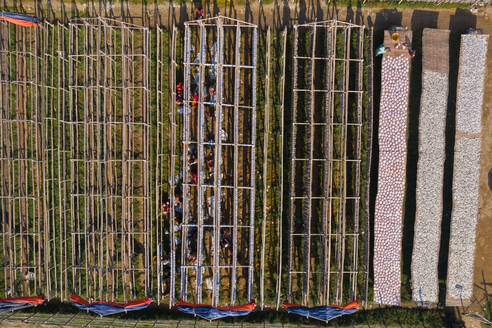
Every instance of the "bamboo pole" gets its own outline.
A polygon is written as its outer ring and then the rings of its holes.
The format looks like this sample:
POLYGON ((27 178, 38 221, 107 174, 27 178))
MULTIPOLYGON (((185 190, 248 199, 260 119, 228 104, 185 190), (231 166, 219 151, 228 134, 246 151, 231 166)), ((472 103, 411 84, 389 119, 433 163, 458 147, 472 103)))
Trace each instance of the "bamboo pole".
MULTIPOLYGON (((329 222, 331 221, 330 212, 329 213, 332 200, 330 198, 331 195, 329 186, 332 172, 331 170, 332 160, 330 149, 332 148, 330 142, 330 136, 333 132, 331 124, 332 116, 330 116, 331 104, 333 100, 332 87, 331 82, 334 76, 332 60, 327 60, 325 64, 325 87, 327 91, 325 94, 324 115, 325 116, 324 120, 325 124, 324 129, 325 136, 324 141, 324 173, 325 171, 323 182, 324 186, 323 191, 323 204, 322 225, 323 257, 324 259, 322 264, 323 278, 323 286, 322 300, 328 305, 330 281, 330 268, 331 262, 330 260, 331 250, 329 246, 331 238, 329 227, 329 222)), ((326 57, 330 57, 333 52, 333 30, 331 26, 326 28, 326 57)))
MULTIPOLYGON (((239 108, 240 74, 240 59, 241 33, 239 21, 235 29, 236 36, 235 49, 235 57, 234 61, 235 66, 234 97, 234 161, 233 167, 234 177, 233 185, 234 183, 233 196, 233 252, 232 261, 233 265, 231 277, 231 282, 232 290, 230 300, 231 298, 231 304, 235 304, 237 289, 236 291, 237 269, 237 255, 238 249, 237 245, 238 233, 238 175, 239 171, 238 167, 239 147, 238 145, 239 141, 239 108)), ((219 233, 218 237, 217 239, 221 238, 219 233)))
POLYGON ((256 82, 257 50, 257 29, 255 25, 252 32, 252 74, 251 89, 252 87, 251 98, 252 109, 251 136, 250 159, 250 182, 249 187, 251 188, 250 193, 249 216, 249 244, 248 248, 249 256, 248 291, 248 300, 253 299, 253 281, 254 249, 255 200, 255 158, 256 126, 256 82))
POLYGON ((170 247, 171 255, 171 259, 170 294, 169 306, 171 307, 174 303, 175 285, 175 249, 176 245, 175 238, 175 232, 173 228, 175 223, 175 181, 174 177, 175 173, 176 151, 176 120, 175 116, 176 98, 176 37, 177 31, 175 26, 173 25, 172 39, 171 72, 171 86, 172 90, 171 97, 171 140, 171 180, 170 189, 171 209, 170 214, 171 243, 170 247))
MULTIPOLYGON (((161 148, 161 139, 163 134, 162 127, 162 119, 163 113, 161 113, 162 92, 160 82, 162 66, 161 57, 161 45, 162 31, 160 27, 156 25, 156 114, 157 123, 156 140, 156 166, 155 189, 155 208, 156 230, 156 234, 157 288, 158 294, 156 303, 160 304, 163 292, 163 271, 162 263, 163 251, 161 245, 161 241, 163 238, 163 232, 161 226, 164 226, 161 219, 161 208, 166 200, 162 196, 161 186, 163 185, 161 176, 163 168, 161 163, 163 155, 161 148)), ((174 202, 172 196, 169 201, 171 206, 170 215, 170 223, 171 229, 170 247, 172 247, 174 232, 172 228, 172 224, 174 215, 174 202)), ((172 108, 173 97, 176 90, 172 89, 168 98, 169 108, 172 108)), ((173 193, 174 172, 171 169, 170 192, 173 193)), ((173 70, 169 69, 168 73, 171 77, 171 85, 174 85, 173 78, 174 80, 173 70)), ((173 36, 171 47, 174 47, 174 34, 173 36)), ((172 136, 169 141, 172 145, 172 136)), ((171 154, 171 162, 174 161, 171 154)), ((171 125, 171 136, 173 127, 171 125)), ((170 110, 171 117, 172 110, 170 110)), ((173 64, 171 60, 171 65, 173 64)))
MULTIPOLYGON (((112 301, 121 300, 121 293, 124 301, 134 298, 139 294, 148 295, 152 287, 152 265, 150 261, 150 246, 153 242, 150 207, 149 136, 150 127, 149 96, 150 39, 148 29, 104 18, 73 19, 69 25, 70 50, 69 63, 70 114, 61 129, 65 133, 65 125, 70 127, 69 145, 62 144, 63 148, 70 148, 70 156, 61 155, 61 161, 70 162, 70 205, 71 225, 63 229, 70 229, 72 255, 69 267, 72 272, 72 290, 95 299, 112 301), (85 47, 79 49, 79 41, 83 38, 85 47), (137 248, 137 242, 143 247, 137 248)), ((61 197, 62 208, 65 201, 61 197)))
POLYGON ((262 176, 263 180, 263 208, 262 231, 261 265, 260 266, 261 273, 260 282, 260 306, 263 311, 264 305, 264 286, 265 264, 265 252, 266 234, 267 208, 267 194, 268 172, 268 149, 270 126, 269 122, 270 118, 270 49, 271 45, 270 36, 270 27, 268 27, 267 32, 266 59, 267 65, 265 81, 265 105, 264 128, 263 158, 263 172, 262 176))
POLYGON ((283 238, 283 188, 284 176, 283 172, 284 154, 284 121, 285 99, 285 75, 286 57, 287 35, 287 27, 285 27, 282 33, 283 46, 282 49, 283 54, 282 57, 281 86, 281 102, 280 113, 281 117, 280 132, 280 154, 279 158, 280 164, 280 177, 279 181, 280 189, 279 201, 280 205, 280 209, 278 219, 279 250, 278 255, 279 262, 278 269, 276 291, 277 298, 276 301, 276 310, 278 310, 280 306, 281 293, 282 289, 282 280, 283 238))
POLYGON ((211 279, 211 305, 218 305, 226 290, 221 290, 221 275, 230 274, 230 286, 229 297, 231 305, 236 302, 238 269, 248 268, 247 288, 248 295, 252 295, 253 282, 254 192, 254 174, 248 172, 250 167, 254 173, 255 105, 242 105, 241 92, 255 104, 255 91, 252 87, 251 98, 244 86, 247 82, 241 81, 241 74, 247 70, 251 70, 251 78, 254 85, 256 60, 256 26, 237 21, 233 24, 229 23, 229 18, 220 16, 213 19, 213 25, 204 20, 185 22, 185 50, 184 67, 185 73, 183 141, 183 186, 184 202, 183 213, 184 219, 181 228, 183 240, 181 247, 181 297, 186 300, 188 282, 193 283, 195 299, 199 303, 201 299, 204 279, 211 279), (250 110, 252 123, 250 128, 252 141, 241 142, 239 112, 246 108, 250 110), (232 232, 231 264, 224 264, 221 260, 222 233, 227 230, 232 232), (249 224, 241 224, 239 217, 239 206, 240 192, 245 190, 249 191, 249 224), (188 242, 190 230, 197 229, 197 261, 187 265, 185 257, 189 252, 188 242), (238 258, 238 247, 244 228, 249 230, 248 265, 238 258), (190 165, 186 159, 193 146, 197 151, 197 182, 190 182, 190 165), (241 53, 242 31, 246 27, 252 31, 252 52, 241 53), (205 150, 213 149, 214 166, 211 174, 205 167, 205 150), (192 110, 192 80, 197 81, 198 93, 197 110, 192 110), (239 168, 240 154, 247 150, 252 158, 242 164, 247 171, 239 168), (224 45, 235 49, 235 55, 230 59, 224 58, 224 45), (205 110, 213 108, 215 119, 211 125, 205 117, 205 110), (224 129, 231 125, 230 119, 234 119, 232 137, 233 141, 227 141, 228 137, 224 129), (214 102, 208 95, 208 83, 214 81, 214 102), (241 63, 243 54, 252 58, 251 64, 241 63), (193 44, 198 45, 196 59, 192 60, 193 44), (208 70, 216 71, 213 80, 208 79, 208 70), (225 38, 227 32, 229 36, 235 35, 235 42, 225 38), (206 60, 211 49, 212 63, 206 60), (250 174, 248 183, 244 181, 246 174, 250 174), (233 96, 223 95, 228 89, 233 96), (209 210, 202 209, 206 202, 209 206, 209 210), (211 37, 207 37, 206 26, 208 29, 211 37), (204 177, 207 171, 211 179, 204 177), (205 222, 211 216, 212 223, 205 222), (223 158, 223 153, 232 156, 223 158), (232 182, 224 182, 231 177, 232 182), (227 88, 230 84, 235 87, 227 88))
POLYGON ((349 294, 348 298, 353 298, 357 293, 358 265, 359 211, 360 193, 360 153, 362 110, 363 27, 335 21, 298 25, 294 26, 294 72, 293 95, 294 102, 293 115, 291 182, 289 236, 289 273, 288 302, 295 296, 293 285, 295 275, 303 275, 302 301, 304 305, 319 302, 326 304, 345 302, 344 294, 349 294), (296 157, 297 125, 307 130, 306 156, 300 158, 296 157), (323 173, 320 178, 324 185, 322 196, 313 195, 313 175, 315 165, 324 165, 323 173), (293 240, 298 237, 304 237, 303 270, 294 269, 294 253, 300 249, 293 240), (323 158, 313 158, 318 150, 314 148, 315 126, 323 127, 324 131, 322 143, 324 150, 323 158), (303 180, 304 192, 302 196, 295 193, 296 177, 296 162, 305 165, 303 180), (322 258, 320 268, 312 265, 316 259, 310 250, 316 237, 321 237, 322 258), (297 202, 302 201, 304 225, 301 231, 295 231, 296 221, 293 217, 297 202), (313 218, 317 217, 317 207, 311 204, 318 199, 322 201, 321 227, 319 232, 312 232, 313 218), (322 122, 315 122, 317 115, 314 101, 316 93, 322 93, 324 97, 322 122), (307 111, 307 118, 298 117, 297 108, 302 105, 297 103, 297 98, 303 99, 308 96, 307 111), (297 40, 306 34, 310 35, 309 44, 305 47, 308 54, 299 54, 297 40), (302 76, 308 86, 298 88, 297 66, 302 67, 302 62, 307 64, 306 72, 302 76), (323 83, 323 87, 316 84, 317 61, 325 65, 323 83), (317 34, 322 27, 325 32, 325 41, 326 51, 319 49, 317 34), (321 274, 321 292, 317 295, 310 292, 315 289, 314 278, 321 274), (352 44, 352 30, 359 31, 357 42, 352 44), (351 64, 356 70, 355 83, 351 83, 351 64), (356 109, 355 113, 348 112, 354 98, 356 109), (337 51, 337 38, 343 38, 343 42, 337 51), (355 48, 355 54, 351 54, 351 48, 355 48), (299 30, 305 33, 299 35, 299 30), (354 230, 348 232, 348 227, 354 230))
POLYGON ((290 152, 291 156, 290 189, 289 190, 290 194, 289 211, 289 256, 288 291, 287 298, 288 302, 292 302, 292 281, 294 254, 293 236, 294 230, 294 206, 295 188, 294 190, 295 182, 296 157, 295 152, 296 148, 296 124, 297 98, 297 92, 295 91, 297 87, 298 61, 297 57, 298 53, 298 27, 294 25, 294 43, 293 50, 294 54, 293 59, 293 81, 292 85, 294 90, 292 100, 293 107, 292 110, 292 121, 291 144, 291 148, 290 152))

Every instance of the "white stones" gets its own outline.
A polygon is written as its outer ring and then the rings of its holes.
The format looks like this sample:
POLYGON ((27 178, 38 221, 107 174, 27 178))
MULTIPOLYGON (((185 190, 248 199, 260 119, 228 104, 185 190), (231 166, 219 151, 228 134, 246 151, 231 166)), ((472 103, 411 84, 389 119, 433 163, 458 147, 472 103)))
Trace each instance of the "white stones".
POLYGON ((485 62, 487 50, 487 45, 488 35, 462 35, 461 41, 460 68, 458 86, 456 125, 457 130, 468 133, 481 133, 481 112, 483 97, 483 85, 485 69, 485 62))
POLYGON ((461 41, 460 68, 458 83, 456 126, 457 132, 454 160, 453 183, 453 206, 448 263, 447 292, 447 302, 456 304, 459 299, 467 300, 471 298, 473 289, 473 268, 476 232, 476 226, 478 218, 481 138, 481 122, 486 54, 487 50, 488 35, 462 35, 461 41))
POLYGON ((416 195, 416 212, 414 242, 412 258, 412 287, 413 301, 438 303, 438 266, 442 208, 442 189, 445 154, 445 124, 447 107, 448 75, 440 72, 424 71, 423 76, 421 106, 419 121, 419 152, 416 195))
POLYGON ((402 236, 401 231, 403 207, 403 201, 405 192, 406 146, 406 133, 409 81, 408 75, 410 67, 410 62, 407 56, 402 55, 397 57, 387 56, 383 57, 382 68, 381 96, 379 124, 379 147, 380 151, 379 160, 378 188, 375 207, 374 246, 374 302, 397 305, 400 301, 400 291, 401 279, 400 272, 401 240, 402 236))

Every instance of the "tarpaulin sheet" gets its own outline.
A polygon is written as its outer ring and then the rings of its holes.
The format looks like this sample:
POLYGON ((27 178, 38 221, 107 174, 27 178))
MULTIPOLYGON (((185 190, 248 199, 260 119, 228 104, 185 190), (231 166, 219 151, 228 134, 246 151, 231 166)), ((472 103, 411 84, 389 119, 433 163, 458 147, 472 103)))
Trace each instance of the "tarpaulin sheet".
POLYGON ((296 304, 292 304, 285 302, 282 307, 288 311, 288 312, 293 313, 310 318, 313 318, 324 321, 328 321, 332 319, 343 315, 355 313, 359 308, 358 301, 354 301, 343 306, 333 305, 329 305, 312 307, 308 307, 296 304))
POLYGON ((0 312, 11 311, 36 306, 44 302, 44 295, 40 295, 36 297, 18 297, 12 298, 0 299, 0 312))
POLYGON ((27 14, 8 12, 4 12, 0 11, 0 19, 2 19, 9 22, 17 25, 29 27, 30 26, 36 26, 39 22, 39 18, 37 17, 26 15, 27 14))
POLYGON ((245 316, 252 312, 255 309, 256 305, 254 301, 252 301, 248 304, 239 305, 230 307, 217 307, 209 305, 203 304, 194 304, 185 302, 181 300, 177 302, 177 306, 180 311, 198 316, 208 320, 212 320, 219 319, 225 317, 245 316))
POLYGON ((152 300, 151 298, 137 300, 124 304, 115 303, 111 302, 98 302, 90 303, 76 294, 71 294, 71 304, 83 310, 87 310, 98 314, 102 316, 131 311, 140 310, 148 307, 152 300))

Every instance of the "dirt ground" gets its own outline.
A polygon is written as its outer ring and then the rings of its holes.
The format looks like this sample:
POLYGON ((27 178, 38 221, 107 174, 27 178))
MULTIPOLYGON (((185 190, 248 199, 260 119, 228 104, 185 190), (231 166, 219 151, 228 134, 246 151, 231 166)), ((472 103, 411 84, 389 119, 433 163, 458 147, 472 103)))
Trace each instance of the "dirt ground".
MULTIPOLYGON (((488 56, 487 61, 487 71, 485 83, 483 111, 483 137, 481 153, 480 194, 480 206, 479 219, 477 229, 477 234, 474 281, 475 282, 474 297, 480 299, 488 294, 489 299, 492 294, 492 192, 489 186, 488 180, 489 172, 492 168, 492 115, 491 111, 492 101, 492 43, 489 38, 488 56), (482 290, 488 287, 488 290, 482 290)), ((489 7, 485 15, 479 18, 477 22, 486 34, 492 35, 492 8, 489 7)), ((473 307, 473 309, 480 312, 480 303, 473 307)))
MULTIPOLYGON (((402 25, 414 29, 429 27, 434 28, 449 29, 455 32, 462 32, 471 27, 481 28, 485 34, 492 34, 492 10, 490 6, 473 14, 464 9, 442 9, 438 10, 405 8, 395 9, 344 7, 336 7, 333 3, 300 0, 296 2, 285 1, 262 5, 260 2, 246 3, 239 5, 229 4, 226 8, 215 3, 204 4, 204 10, 212 15, 221 14, 256 23, 261 27, 268 25, 277 28, 297 23, 336 18, 362 24, 380 30, 393 25, 402 25)), ((65 21, 74 15, 105 16, 124 17, 136 23, 157 24, 168 26, 175 22, 179 24, 194 18, 192 5, 172 3, 156 3, 148 4, 146 0, 141 4, 125 2, 114 2, 89 0, 79 4, 74 1, 45 0, 35 1, 10 0, 1 3, 10 7, 19 7, 26 12, 50 19, 56 18, 65 21)), ((474 298, 481 299, 484 295, 483 287, 488 286, 489 296, 492 290, 492 193, 488 184, 488 173, 492 166, 492 114, 490 110, 492 105, 492 40, 489 40, 489 56, 487 60, 488 72, 485 83, 483 125, 480 196, 480 210, 478 226, 474 281, 476 286, 474 293, 474 298)), ((473 311, 481 312, 481 305, 476 303, 472 307, 473 311)))

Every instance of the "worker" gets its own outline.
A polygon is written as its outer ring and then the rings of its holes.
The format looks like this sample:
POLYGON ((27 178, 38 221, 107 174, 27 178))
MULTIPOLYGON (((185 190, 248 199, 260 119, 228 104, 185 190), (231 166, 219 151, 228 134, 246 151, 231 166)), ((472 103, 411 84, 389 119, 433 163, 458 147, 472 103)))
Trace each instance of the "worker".
POLYGON ((187 239, 188 252, 187 253, 187 258, 190 263, 192 263, 196 260, 196 256, 193 254, 196 254, 197 248, 198 231, 197 231, 196 227, 190 227, 188 232, 187 239))
POLYGON ((191 174, 191 180, 193 184, 197 184, 198 176, 196 172, 197 171, 192 171, 191 174))
POLYGON ((195 18, 196 20, 201 19, 203 19, 204 15, 204 10, 202 8, 196 7, 195 10, 196 15, 195 18))
POLYGON ((176 202, 175 207, 174 205, 174 210, 176 219, 180 219, 179 220, 182 218, 183 210, 181 203, 176 202))
POLYGON ((232 242, 232 238, 230 230, 228 228, 223 234, 221 239, 220 244, 222 248, 226 248, 230 247, 230 246, 232 242))
POLYGON ((185 111, 185 106, 182 104, 181 103, 178 107, 178 114, 182 115, 186 113, 186 114, 190 114, 191 111, 190 110, 188 106, 185 111))
POLYGON ((213 154, 211 154, 211 155, 207 160, 207 166, 209 170, 213 170, 214 168, 214 161, 213 154))
POLYGON ((223 129, 221 129, 219 133, 220 138, 221 142, 223 142, 227 141, 228 137, 228 136, 227 132, 223 129))
MULTIPOLYGON (((175 198, 174 213, 176 220, 176 224, 179 224, 182 218, 182 212, 183 214, 182 206, 180 200, 176 195, 175 198)), ((161 213, 165 215, 169 213, 170 213, 171 206, 170 203, 170 199, 167 199, 161 206, 161 213)))
POLYGON ((196 184, 198 179, 197 168, 197 164, 196 162, 190 165, 191 183, 196 184))
POLYGON ((210 96, 209 101, 210 103, 215 104, 215 93, 214 88, 209 88, 209 92, 210 96))
POLYGON ((190 144, 188 148, 188 164, 191 165, 196 163, 197 155, 196 145, 194 144, 190 144))
POLYGON ((216 67, 218 59, 217 44, 218 43, 214 42, 212 47, 211 54, 211 63, 213 65, 209 67, 209 76, 208 76, 210 80, 215 81, 216 79, 216 67))
POLYGON ((212 291, 213 289, 213 282, 211 277, 209 277, 204 280, 205 284, 205 289, 209 291, 212 291))
POLYGON ((215 197, 216 196, 212 195, 207 198, 208 206, 208 208, 209 216, 214 217, 215 215, 215 197))
POLYGON ((195 108, 197 107, 198 103, 198 96, 196 92, 194 92, 192 98, 192 107, 195 108))
POLYGON ((214 81, 216 80, 216 67, 217 63, 213 58, 212 60, 212 66, 209 67, 208 72, 209 73, 208 76, 209 80, 214 81))
POLYGON ((195 65, 196 64, 200 63, 201 59, 200 56, 200 52, 198 52, 194 60, 195 65))
POLYGON ((163 204, 161 206, 161 210, 162 214, 168 214, 170 210, 170 201, 168 200, 163 204))
POLYGON ((216 64, 218 56, 217 47, 217 42, 215 41, 212 46, 212 64, 216 64))
POLYGON ((210 106, 206 108, 205 115, 206 119, 208 120, 214 117, 215 116, 215 112, 214 107, 210 106))
POLYGON ((164 292, 161 293, 162 300, 168 297, 169 297, 170 293, 169 294, 170 288, 170 280, 169 278, 165 278, 163 282, 163 286, 164 292))
POLYGON ((193 81, 196 86, 198 86, 198 85, 200 81, 200 75, 198 70, 193 76, 193 81))
POLYGON ((181 104, 183 103, 183 86, 181 82, 179 82, 176 87, 176 104, 180 105, 181 104))

